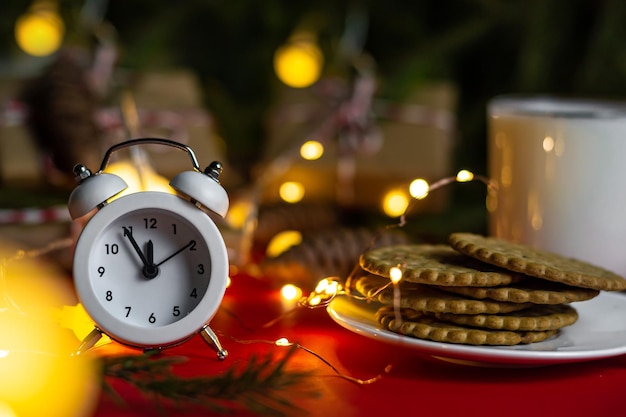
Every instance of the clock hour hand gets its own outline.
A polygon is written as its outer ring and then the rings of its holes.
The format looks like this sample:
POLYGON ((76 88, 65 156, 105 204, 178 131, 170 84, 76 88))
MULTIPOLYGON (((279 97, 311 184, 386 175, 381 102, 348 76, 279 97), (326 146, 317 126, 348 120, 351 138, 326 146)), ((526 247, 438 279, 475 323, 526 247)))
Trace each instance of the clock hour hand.
POLYGON ((191 241, 181 248, 172 254, 156 265, 157 267, 161 265, 172 258, 185 250, 196 243, 194 240, 191 240, 191 241))
POLYGON ((157 276, 159 271, 158 266, 154 262, 153 258, 154 248, 152 240, 148 240, 147 244, 146 253, 147 263, 143 269, 144 276, 147 278, 154 278, 157 276))
POLYGON ((147 263, 150 265, 154 265, 153 255, 153 251, 154 249, 152 240, 148 240, 147 245, 146 251, 146 255, 147 263))

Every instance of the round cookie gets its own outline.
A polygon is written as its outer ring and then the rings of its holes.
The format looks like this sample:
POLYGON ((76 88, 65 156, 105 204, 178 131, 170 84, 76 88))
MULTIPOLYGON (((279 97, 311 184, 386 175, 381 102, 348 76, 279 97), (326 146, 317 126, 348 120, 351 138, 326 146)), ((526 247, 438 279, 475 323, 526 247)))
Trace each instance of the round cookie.
POLYGON ((573 286, 598 290, 617 291, 626 290, 626 279, 606 269, 581 261, 527 246, 506 241, 491 237, 486 237, 469 233, 455 233, 449 236, 449 243, 455 250, 484 262, 513 271, 539 278, 562 283, 573 286))
POLYGON ((388 278, 390 269, 394 267, 400 267, 403 272, 403 280, 408 282, 447 286, 495 286, 507 284, 521 279, 521 274, 492 266, 463 255, 446 245, 413 244, 415 245, 400 245, 379 247, 365 252, 360 257, 360 266, 368 272, 388 278))
POLYGON ((578 313, 574 308, 566 304, 560 304, 556 305, 539 305, 520 311, 499 315, 482 314, 474 315, 462 315, 446 313, 439 313, 434 315, 440 320, 464 326, 483 328, 498 330, 523 331, 537 331, 556 330, 574 324, 578 318, 578 313))
POLYGON ((491 300, 477 300, 443 292, 426 285, 407 283, 398 287, 400 299, 396 300, 393 286, 385 286, 386 279, 371 275, 367 275, 357 279, 354 285, 359 292, 367 297, 373 297, 377 301, 386 305, 392 305, 397 301, 398 307, 434 313, 475 314, 487 313, 491 314, 506 313, 531 307, 532 303, 510 303, 491 300))
POLYGON ((583 301, 591 299, 595 297, 599 294, 599 290, 571 286, 555 282, 538 279, 529 278, 506 286, 492 287, 452 287, 436 286, 437 289, 477 299, 490 299, 499 301, 519 303, 548 304, 550 305, 583 301))
POLYGON ((376 312, 376 319, 382 327, 396 333, 412 337, 439 342, 475 345, 490 345, 507 346, 531 343, 543 341, 556 334, 558 330, 519 332, 500 330, 477 329, 444 322, 414 311, 401 310, 402 319, 398 321, 392 307, 383 307, 376 312))

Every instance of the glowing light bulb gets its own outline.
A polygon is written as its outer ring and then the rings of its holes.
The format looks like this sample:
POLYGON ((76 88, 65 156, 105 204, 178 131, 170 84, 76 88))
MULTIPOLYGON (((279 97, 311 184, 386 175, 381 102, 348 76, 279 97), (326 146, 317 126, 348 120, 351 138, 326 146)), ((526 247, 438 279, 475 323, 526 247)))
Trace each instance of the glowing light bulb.
POLYGON ((402 270, 398 267, 392 267, 389 272, 390 278, 393 284, 396 284, 402 280, 403 274, 402 270))
POLYGON ((468 182, 473 180, 474 179, 474 175, 471 171, 465 170, 461 170, 457 173, 456 177, 456 181, 459 182, 468 182))
POLYGON ((290 346, 291 344, 291 343, 288 339, 283 337, 276 340, 275 343, 278 346, 290 346))
POLYGON ((281 198, 286 202, 291 203, 296 203, 302 200, 304 196, 305 190, 303 184, 295 181, 290 181, 282 184, 279 189, 279 194, 281 198))
POLYGON ((298 33, 289 42, 282 47, 278 48, 274 56, 274 69, 277 76, 283 83, 290 87, 297 88, 304 88, 309 86, 316 82, 320 77, 323 64, 323 56, 312 35, 307 33, 298 33))
POLYGON ((337 294, 340 289, 339 283, 331 278, 325 278, 319 281, 315 289, 315 293, 324 295, 329 296, 333 296, 337 294))
POLYGON ((283 299, 287 301, 291 301, 298 300, 302 295, 302 290, 298 287, 292 284, 287 284, 282 287, 280 292, 283 299))
POLYGON ((313 295, 315 296, 309 297, 308 301, 308 305, 311 306, 316 306, 320 304, 322 300, 321 296, 317 295, 313 295))
POLYGON ((315 291, 317 293, 322 293, 326 291, 329 285, 329 281, 326 277, 325 279, 320 280, 316 286, 315 291))
POLYGON ((277 234, 272 238, 267 246, 266 251, 266 255, 269 257, 275 257, 281 254, 287 250, 291 247, 298 244, 302 242, 302 234, 298 231, 291 230, 287 230, 277 234))
POLYGON ((56 4, 50 1, 44 1, 35 2, 26 14, 19 17, 16 22, 14 31, 17 44, 26 53, 33 56, 46 56, 51 54, 58 50, 62 42, 65 30, 64 24, 56 10, 56 4))
POLYGON ((409 199, 407 195, 403 192, 398 190, 392 190, 387 193, 384 197, 382 207, 385 214, 390 217, 397 217, 401 215, 405 212, 407 208, 409 203, 409 199))
POLYGON ((409 192, 412 197, 418 199, 423 199, 428 195, 430 187, 428 182, 425 180, 420 178, 412 181, 409 187, 409 192))
POLYGON ((323 155, 324 151, 324 147, 320 142, 316 141, 307 141, 301 146, 300 150, 300 154, 303 159, 308 160, 317 160, 323 155))

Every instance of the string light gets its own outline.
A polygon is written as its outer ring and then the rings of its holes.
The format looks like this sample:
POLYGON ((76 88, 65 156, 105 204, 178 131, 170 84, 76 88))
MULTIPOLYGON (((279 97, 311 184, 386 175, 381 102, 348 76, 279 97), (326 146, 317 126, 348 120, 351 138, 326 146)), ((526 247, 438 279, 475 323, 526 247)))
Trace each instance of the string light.
POLYGON ((302 296, 302 289, 292 284, 285 284, 281 289, 280 293, 282 298, 287 301, 294 301, 300 299, 302 296))
POLYGON ((383 211, 387 216, 392 217, 397 217, 404 213, 409 205, 410 200, 409 199, 405 192, 398 190, 391 190, 385 194, 382 205, 383 211))
POLYGON ((412 182, 409 187, 410 193, 414 198, 407 205, 403 213, 401 214, 399 223, 394 226, 403 227, 406 223, 406 217, 412 206, 415 202, 424 198, 431 192, 451 183, 456 182, 460 182, 460 183, 478 180, 486 184, 489 190, 495 189, 495 184, 487 178, 483 176, 477 176, 469 170, 459 170, 456 176, 443 178, 431 184, 422 179, 417 179, 412 182))
MULTIPOLYGON (((263 343, 270 344, 280 347, 293 347, 309 354, 321 361, 332 370, 335 374, 341 378, 360 385, 368 385, 376 382, 382 378, 383 374, 380 374, 372 378, 366 379, 362 379, 356 378, 341 372, 329 361, 319 354, 308 348, 298 343, 289 341, 287 338, 283 337, 277 339, 273 341, 260 339, 250 340, 244 340, 235 338, 231 336, 220 333, 220 335, 228 337, 238 343, 245 344, 263 343)), ((391 363, 384 368, 385 374, 390 372, 392 368, 391 363)))
POLYGON ((401 281, 403 277, 403 273, 401 269, 398 267, 391 267, 389 273, 391 282, 395 285, 401 281))
POLYGON ((306 32, 300 32, 291 37, 288 43, 278 48, 274 56, 274 69, 277 76, 281 82, 290 87, 295 88, 303 88, 308 87, 317 81, 320 77, 323 64, 323 56, 321 50, 317 45, 313 34, 306 32))
POLYGON ((473 180, 474 179, 474 175, 471 171, 465 170, 461 170, 457 173, 456 177, 456 181, 459 182, 468 182, 473 180))
POLYGON ((301 146, 300 150, 300 154, 303 159, 311 161, 319 159, 323 155, 324 151, 324 146, 318 141, 311 140, 306 142, 301 146))
POLYGON ((310 294, 306 301, 306 305, 310 307, 315 307, 320 305, 322 301, 322 297, 318 294, 310 294))
POLYGON ((275 346, 287 347, 285 346, 290 346, 291 344, 288 339, 283 337, 278 339, 274 342, 277 345, 275 346))
POLYGON ((337 295, 341 293, 343 289, 342 286, 336 278, 327 277, 319 281, 314 291, 310 293, 307 299, 303 300, 303 305, 314 307, 322 305, 326 305, 337 295))
POLYGON ((409 190, 411 196, 416 199, 423 199, 428 195, 430 187, 427 181, 423 179, 419 178, 414 180, 410 183, 409 190))
POLYGON ((64 24, 57 11, 57 6, 54 1, 40 0, 32 4, 28 11, 17 19, 14 32, 17 44, 23 51, 32 56, 42 57, 50 55, 58 50, 62 42, 65 30, 64 24))
POLYGON ((282 183, 279 189, 279 194, 282 200, 289 203, 296 203, 302 200, 305 192, 304 187, 302 183, 293 181, 282 183))

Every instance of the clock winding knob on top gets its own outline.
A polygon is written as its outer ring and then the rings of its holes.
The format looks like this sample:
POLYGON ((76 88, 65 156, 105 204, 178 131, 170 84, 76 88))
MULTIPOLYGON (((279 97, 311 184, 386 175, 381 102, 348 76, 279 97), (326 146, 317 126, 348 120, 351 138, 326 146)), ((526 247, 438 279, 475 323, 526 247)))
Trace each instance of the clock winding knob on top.
POLYGON ((213 161, 205 168, 204 173, 219 183, 219 177, 223 169, 221 162, 217 161, 213 161))
POLYGON ((75 176, 75 180, 80 184, 83 181, 88 178, 92 175, 92 173, 85 165, 81 164, 78 164, 74 166, 73 171, 75 176))

